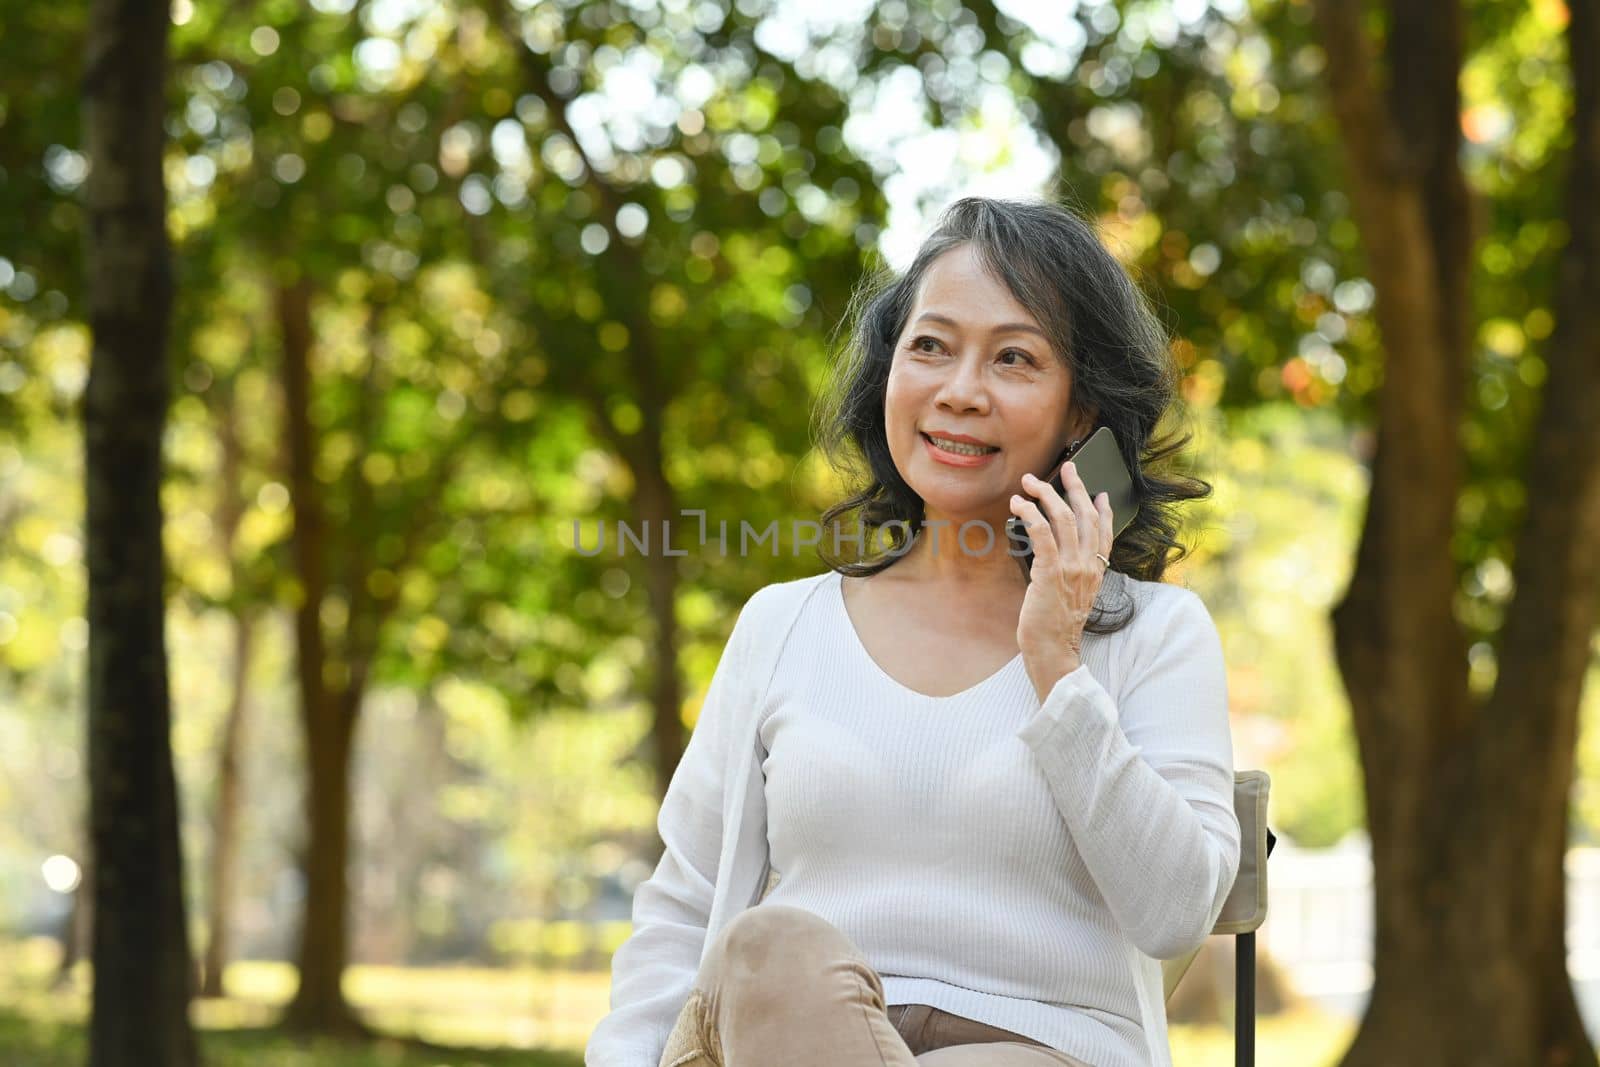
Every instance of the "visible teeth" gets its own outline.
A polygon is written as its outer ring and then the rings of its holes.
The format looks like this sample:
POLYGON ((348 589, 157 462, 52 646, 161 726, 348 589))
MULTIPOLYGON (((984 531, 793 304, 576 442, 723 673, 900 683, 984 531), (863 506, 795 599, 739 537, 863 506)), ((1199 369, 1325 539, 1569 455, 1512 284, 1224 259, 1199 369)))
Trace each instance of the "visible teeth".
POLYGON ((972 455, 983 455, 999 450, 993 447, 972 445, 968 443, 951 441, 928 434, 930 439, 941 449, 959 454, 972 455))

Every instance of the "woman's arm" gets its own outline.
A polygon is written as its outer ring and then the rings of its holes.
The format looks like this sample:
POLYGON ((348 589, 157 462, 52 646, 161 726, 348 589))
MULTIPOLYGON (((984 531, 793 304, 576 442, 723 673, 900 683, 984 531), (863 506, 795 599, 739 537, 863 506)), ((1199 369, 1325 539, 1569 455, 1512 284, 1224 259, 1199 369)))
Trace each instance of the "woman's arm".
POLYGON ((610 1011, 594 1028, 585 1052, 586 1067, 656 1067, 697 973, 711 910, 723 836, 723 781, 727 773, 739 714, 737 693, 743 693, 752 622, 748 603, 740 613, 714 674, 684 753, 672 777, 658 816, 658 830, 665 848, 653 874, 636 888, 633 900, 633 933, 613 954, 610 1011))
POLYGON ((1127 680, 1119 706, 1084 664, 1057 680, 1036 715, 1016 733, 1034 751, 1057 806, 1113 917, 1141 951, 1157 960, 1180 956, 1200 944, 1212 929, 1237 874, 1241 831, 1233 805, 1233 762, 1224 659, 1219 635, 1203 602, 1191 591, 1177 586, 1169 608, 1152 599, 1141 610, 1166 612, 1153 633, 1129 634, 1127 680))

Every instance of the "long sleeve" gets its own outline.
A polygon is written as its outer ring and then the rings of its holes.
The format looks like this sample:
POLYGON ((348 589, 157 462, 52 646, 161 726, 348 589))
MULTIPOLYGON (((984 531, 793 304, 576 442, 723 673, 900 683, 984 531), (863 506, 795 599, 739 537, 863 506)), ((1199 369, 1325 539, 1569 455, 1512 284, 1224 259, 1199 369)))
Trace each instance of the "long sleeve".
POLYGON ((1130 635, 1123 654, 1125 678, 1119 706, 1084 663, 1057 681, 1035 715, 1016 733, 1034 752, 1054 800, 1093 879, 1115 920, 1140 952, 1157 959, 1175 958, 1200 944, 1212 929, 1237 874, 1241 832, 1233 806, 1233 760, 1224 661, 1220 638, 1205 604, 1191 590, 1171 586, 1176 592, 1169 606, 1154 600, 1140 610, 1166 613, 1130 635))
POLYGON ((748 603, 741 612, 715 670, 695 727, 661 805, 657 825, 665 849, 652 875, 635 889, 632 914, 633 933, 613 954, 610 1011, 591 1032, 585 1055, 586 1067, 656 1067, 697 973, 713 901, 724 829, 724 779, 730 774, 739 709, 735 706, 743 692, 753 626, 748 603))

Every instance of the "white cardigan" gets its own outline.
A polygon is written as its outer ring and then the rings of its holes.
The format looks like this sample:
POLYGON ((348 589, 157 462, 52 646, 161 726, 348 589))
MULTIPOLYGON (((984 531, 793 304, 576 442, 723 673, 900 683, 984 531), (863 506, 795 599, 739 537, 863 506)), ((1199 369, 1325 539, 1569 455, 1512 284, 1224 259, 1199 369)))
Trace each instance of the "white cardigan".
MULTIPOLYGON (((1159 960, 1184 954, 1209 934, 1236 876, 1241 837, 1232 801, 1233 769, 1221 641, 1201 600, 1182 586, 1137 581, 1110 571, 1103 593, 1115 584, 1133 595, 1140 613, 1117 635, 1084 635, 1084 664, 1057 682, 1033 718, 1016 732, 1036 754, 1053 797, 1119 931, 1152 1067, 1171 1067, 1159 960), (1140 756, 1150 747, 1159 754, 1159 766, 1140 756)), ((734 916, 760 899, 770 869, 760 727, 779 656, 807 600, 838 576, 826 573, 762 587, 743 606, 715 672, 697 723, 661 807, 658 825, 665 849, 653 875, 635 889, 632 936, 613 954, 611 1012, 596 1025, 586 1051, 586 1067, 656 1067, 709 944, 734 916)))

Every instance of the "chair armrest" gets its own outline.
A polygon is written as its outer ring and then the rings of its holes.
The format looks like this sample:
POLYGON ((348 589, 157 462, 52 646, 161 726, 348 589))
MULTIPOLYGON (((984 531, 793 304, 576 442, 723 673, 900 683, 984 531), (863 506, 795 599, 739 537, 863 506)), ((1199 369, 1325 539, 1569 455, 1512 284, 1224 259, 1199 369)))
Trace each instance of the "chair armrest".
MULTIPOLYGON (((1252 932, 1260 926, 1266 917, 1267 903, 1267 858, 1275 840, 1267 829, 1267 809, 1271 777, 1261 769, 1235 772, 1234 804, 1241 831, 1241 847, 1238 873, 1212 932, 1219 935, 1234 935, 1252 932)), ((1198 946, 1185 955, 1162 961, 1164 997, 1168 999, 1200 950, 1198 946)))
POLYGON ((1235 773, 1234 802, 1241 829, 1241 844, 1239 872, 1212 931, 1216 935, 1233 935, 1255 931, 1266 918, 1268 899, 1267 860, 1270 849, 1267 816, 1270 776, 1263 770, 1247 770, 1235 773))

